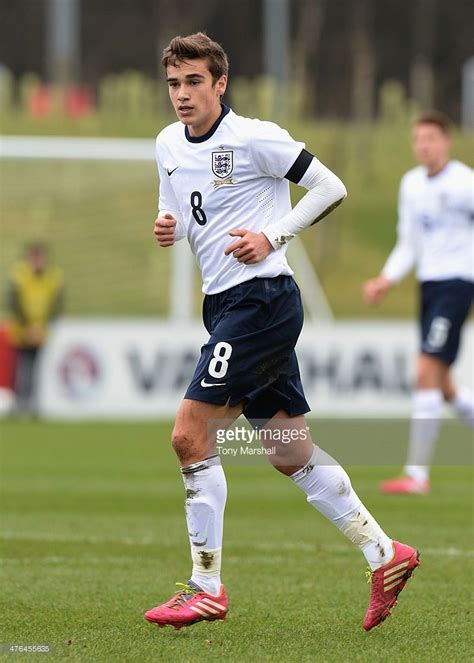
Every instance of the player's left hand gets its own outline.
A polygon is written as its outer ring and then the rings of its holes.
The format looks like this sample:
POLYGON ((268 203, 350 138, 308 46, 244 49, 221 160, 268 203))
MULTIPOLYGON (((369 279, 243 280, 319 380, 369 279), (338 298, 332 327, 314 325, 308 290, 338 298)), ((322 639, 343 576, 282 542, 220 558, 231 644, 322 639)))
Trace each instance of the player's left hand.
POLYGON ((255 264, 264 260, 273 249, 268 239, 264 233, 256 233, 243 229, 239 228, 231 231, 229 235, 233 237, 239 237, 240 239, 233 241, 225 250, 225 255, 233 254, 234 258, 241 263, 246 264, 255 264))

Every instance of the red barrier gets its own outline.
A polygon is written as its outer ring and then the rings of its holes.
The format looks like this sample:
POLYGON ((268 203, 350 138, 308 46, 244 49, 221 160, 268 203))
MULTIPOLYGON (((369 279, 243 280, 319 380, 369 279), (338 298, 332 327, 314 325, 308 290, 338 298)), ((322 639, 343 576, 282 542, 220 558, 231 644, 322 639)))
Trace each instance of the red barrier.
POLYGON ((11 342, 8 327, 4 324, 0 326, 0 388, 4 388, 13 390, 14 386, 15 373, 16 351, 11 342))
POLYGON ((91 95, 87 88, 80 86, 72 86, 65 91, 63 105, 65 114, 72 118, 80 118, 89 115, 93 109, 93 103, 91 95))
POLYGON ((56 110, 61 110, 64 115, 73 118, 80 118, 89 115, 94 109, 94 101, 90 91, 87 87, 79 85, 74 85, 69 87, 58 96, 54 91, 53 87, 42 84, 40 84, 31 91, 27 100, 27 105, 30 115, 37 119, 48 117, 56 110))
POLYGON ((51 91, 46 85, 39 85, 30 95, 28 99, 28 108, 31 115, 36 118, 42 118, 50 115, 53 110, 53 96, 51 91))

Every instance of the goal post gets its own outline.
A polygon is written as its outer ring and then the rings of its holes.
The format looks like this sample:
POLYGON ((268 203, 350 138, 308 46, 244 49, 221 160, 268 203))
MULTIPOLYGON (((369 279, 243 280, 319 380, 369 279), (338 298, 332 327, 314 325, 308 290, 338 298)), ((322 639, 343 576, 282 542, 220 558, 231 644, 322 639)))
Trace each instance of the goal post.
MULTIPOLYGON (((155 157, 155 141, 150 139, 106 138, 23 136, 0 136, 0 159, 33 160, 65 160, 69 162, 108 161, 112 163, 137 162, 153 162, 155 157)), ((185 242, 178 242, 171 251, 171 270, 169 286, 169 318, 182 322, 189 321, 193 318, 195 283, 194 259, 185 242)), ((332 312, 315 270, 302 241, 296 237, 291 243, 288 250, 290 261, 295 271, 309 320, 333 320, 332 312)))

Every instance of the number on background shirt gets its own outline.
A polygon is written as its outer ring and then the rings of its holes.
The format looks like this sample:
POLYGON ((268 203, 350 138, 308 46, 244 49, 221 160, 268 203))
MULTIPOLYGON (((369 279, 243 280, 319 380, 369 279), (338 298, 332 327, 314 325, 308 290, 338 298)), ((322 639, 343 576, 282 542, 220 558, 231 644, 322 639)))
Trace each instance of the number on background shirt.
POLYGON ((206 215, 202 207, 202 195, 199 191, 195 191, 191 193, 190 203, 192 208, 192 214, 197 223, 202 226, 206 225, 207 219, 206 215))
POLYGON ((208 371, 211 376, 215 378, 221 378, 226 375, 228 368, 228 360, 232 353, 232 346, 226 342, 220 342, 216 344, 213 354, 213 358, 210 362, 208 371))
POLYGON ((439 316, 434 318, 431 324, 427 340, 429 345, 434 348, 441 348, 445 345, 451 325, 451 321, 449 319, 439 316))

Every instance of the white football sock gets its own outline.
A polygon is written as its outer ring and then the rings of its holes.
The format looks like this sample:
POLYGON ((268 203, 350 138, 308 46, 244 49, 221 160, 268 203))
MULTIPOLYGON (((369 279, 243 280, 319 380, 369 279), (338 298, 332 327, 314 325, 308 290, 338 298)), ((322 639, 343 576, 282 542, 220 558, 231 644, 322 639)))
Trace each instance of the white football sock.
POLYGON ((469 426, 474 427, 474 394, 468 389, 464 387, 460 387, 457 391, 455 396, 450 403, 456 412, 469 426))
POLYGON ((220 591, 221 583, 220 575, 224 512, 227 494, 227 486, 225 476, 219 456, 213 456, 200 462, 181 468, 186 494, 185 508, 193 565, 191 580, 208 593, 218 595, 220 591))
POLYGON ((372 570, 390 561, 393 556, 393 548, 392 541, 383 531, 375 520, 363 505, 352 487, 349 477, 345 471, 331 456, 315 445, 312 456, 305 466, 290 477, 298 487, 306 493, 308 502, 322 514, 336 525, 352 542, 359 546, 372 570))
POLYGON ((415 390, 413 397, 409 447, 407 461, 404 471, 407 476, 419 481, 428 480, 430 467, 438 434, 442 412, 443 398, 441 390, 437 389, 415 390))

